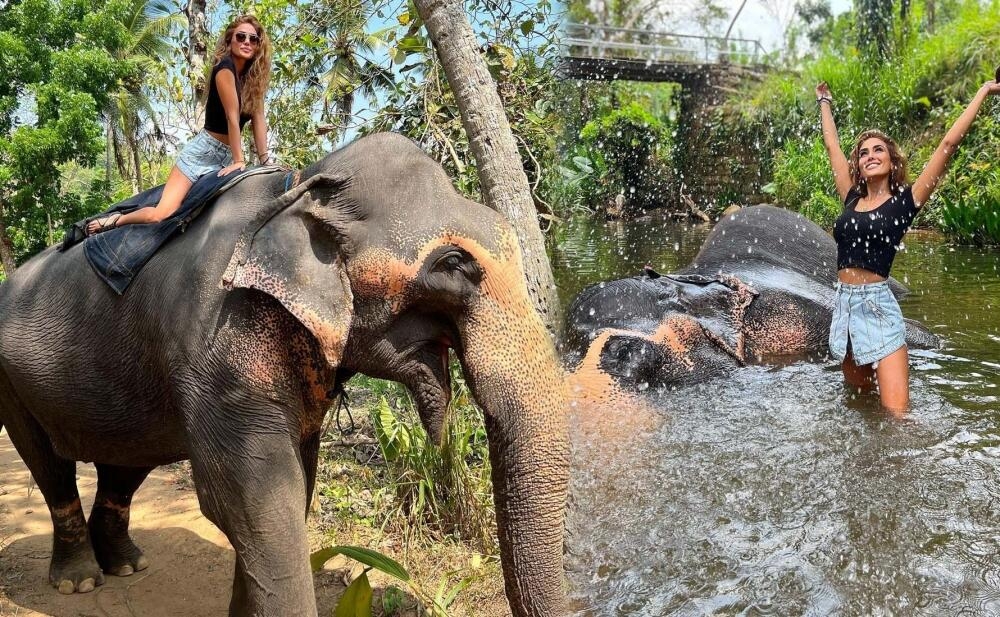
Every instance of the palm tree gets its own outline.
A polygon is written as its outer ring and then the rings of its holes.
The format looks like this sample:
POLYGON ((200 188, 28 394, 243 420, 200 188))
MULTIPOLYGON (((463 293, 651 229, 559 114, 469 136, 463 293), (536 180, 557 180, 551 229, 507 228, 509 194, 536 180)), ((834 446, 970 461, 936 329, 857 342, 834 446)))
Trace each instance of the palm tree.
POLYGON ((159 0, 130 0, 120 15, 120 24, 125 32, 124 43, 107 52, 128 68, 114 92, 109 93, 108 102, 102 113, 107 128, 108 158, 113 157, 119 173, 130 180, 134 192, 138 192, 143 184, 140 156, 144 122, 149 120, 153 129, 148 135, 158 141, 163 137, 148 95, 149 76, 158 73, 165 60, 174 50, 167 37, 174 25, 183 25, 183 18, 159 0))
POLYGON ((393 88, 394 82, 391 70, 370 59, 372 53, 379 48, 388 46, 388 34, 392 28, 369 33, 365 28, 374 9, 369 0, 333 0, 333 4, 322 7, 312 25, 315 32, 326 38, 333 57, 332 65, 320 79, 324 89, 323 119, 336 121, 337 129, 342 132, 348 125, 352 116, 355 97, 359 93, 373 101, 379 92, 393 88))

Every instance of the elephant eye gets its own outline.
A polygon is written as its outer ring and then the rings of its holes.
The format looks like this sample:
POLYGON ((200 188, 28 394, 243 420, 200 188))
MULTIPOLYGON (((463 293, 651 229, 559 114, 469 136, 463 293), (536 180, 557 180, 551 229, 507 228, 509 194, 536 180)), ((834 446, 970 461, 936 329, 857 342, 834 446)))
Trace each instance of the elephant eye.
POLYGON ((463 254, 458 251, 450 251, 438 259, 435 263, 433 269, 435 271, 454 271, 460 269, 465 260, 463 254))

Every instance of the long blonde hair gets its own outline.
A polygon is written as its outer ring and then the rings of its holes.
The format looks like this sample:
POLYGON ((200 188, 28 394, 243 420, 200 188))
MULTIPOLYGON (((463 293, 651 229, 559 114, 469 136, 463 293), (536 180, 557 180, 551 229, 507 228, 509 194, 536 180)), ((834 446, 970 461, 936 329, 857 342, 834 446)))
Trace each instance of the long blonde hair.
POLYGON ((219 39, 215 49, 212 67, 229 54, 230 43, 237 27, 244 23, 253 26, 260 39, 256 54, 249 62, 249 66, 239 82, 242 96, 241 113, 251 115, 258 110, 262 110, 264 98, 270 80, 272 49, 270 41, 264 29, 254 16, 247 14, 236 18, 227 28, 219 39))
POLYGON ((853 184, 859 191, 862 196, 868 196, 867 184, 862 177, 860 166, 860 150, 863 143, 867 140, 873 138, 879 139, 885 143, 890 157, 891 171, 889 179, 890 191, 897 192, 908 184, 908 164, 907 159, 898 146, 895 141, 879 130, 866 130, 859 135, 848 158, 850 177, 853 184))

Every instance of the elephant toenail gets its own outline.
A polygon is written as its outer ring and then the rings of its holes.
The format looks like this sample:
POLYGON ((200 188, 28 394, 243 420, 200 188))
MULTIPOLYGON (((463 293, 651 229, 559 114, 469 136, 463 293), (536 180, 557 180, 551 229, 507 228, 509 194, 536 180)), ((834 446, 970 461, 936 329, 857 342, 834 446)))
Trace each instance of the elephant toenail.
POLYGON ((95 587, 95 583, 93 578, 89 578, 82 580, 78 587, 78 592, 83 593, 87 593, 93 591, 95 587))
POLYGON ((140 571, 145 570, 149 565, 149 560, 144 556, 140 556, 137 560, 135 566, 135 570, 140 571))
POLYGON ((114 574, 121 577, 129 576, 133 574, 135 569, 130 565, 127 564, 120 567, 114 574))
POLYGON ((67 595, 74 593, 75 587, 72 581, 68 580, 63 580, 58 584, 58 589, 59 593, 67 595))

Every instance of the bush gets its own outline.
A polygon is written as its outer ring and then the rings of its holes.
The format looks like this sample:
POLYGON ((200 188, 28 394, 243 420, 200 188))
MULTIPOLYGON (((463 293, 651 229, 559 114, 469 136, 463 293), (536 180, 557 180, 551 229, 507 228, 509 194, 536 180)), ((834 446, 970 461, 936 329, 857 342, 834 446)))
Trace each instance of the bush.
POLYGON ((837 197, 828 156, 821 140, 815 138, 810 142, 791 142, 784 150, 779 152, 774 161, 774 181, 764 189, 773 194, 778 204, 801 213, 808 218, 827 228, 832 226, 842 207, 837 197))
POLYGON ((476 407, 460 370, 455 363, 451 368, 453 391, 441 444, 434 444, 426 433, 404 387, 383 382, 387 389, 369 413, 386 466, 389 486, 395 491, 394 509, 384 513, 412 529, 430 531, 463 539, 486 554, 496 554, 495 524, 487 440, 482 412, 476 407), (389 394, 394 389, 396 396, 389 394))
MULTIPOLYGON (((931 200, 928 214, 943 230, 961 242, 981 244, 1000 244, 1000 123, 992 114, 982 113, 954 156, 948 173, 931 200)), ((957 106, 951 115, 953 120, 963 110, 957 106)))
POLYGON ((623 214, 634 214, 638 211, 662 205, 661 199, 669 184, 670 172, 669 155, 671 139, 667 125, 636 102, 632 102, 587 123, 580 132, 583 155, 592 162, 596 173, 588 178, 592 195, 604 203, 613 203, 619 195, 624 196, 623 214))

